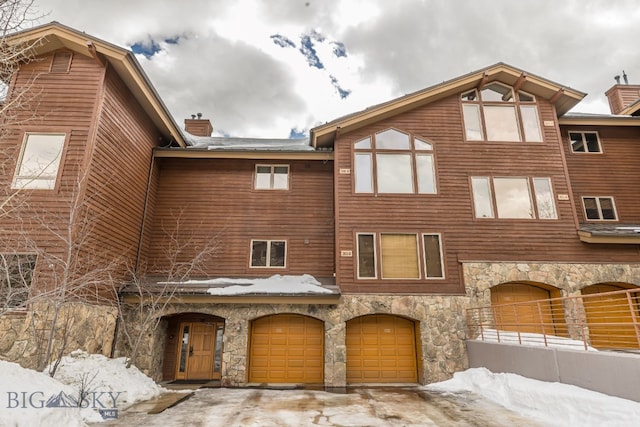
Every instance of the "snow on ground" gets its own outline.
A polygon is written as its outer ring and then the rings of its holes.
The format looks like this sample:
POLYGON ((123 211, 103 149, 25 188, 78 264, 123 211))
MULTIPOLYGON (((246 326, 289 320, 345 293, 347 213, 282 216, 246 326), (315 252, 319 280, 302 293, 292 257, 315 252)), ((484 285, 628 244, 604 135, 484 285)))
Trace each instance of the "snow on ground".
POLYGON ((0 360, 0 426, 84 426, 86 422, 98 422, 103 420, 100 409, 107 410, 115 408, 120 411, 136 402, 156 397, 165 390, 135 367, 127 368, 125 358, 110 359, 100 355, 90 355, 81 351, 76 351, 62 359, 54 378, 47 375, 48 367, 43 373, 23 368, 17 364, 0 360), (84 398, 79 399, 81 390, 85 391, 84 398), (78 401, 82 402, 78 408, 78 401))
MULTIPOLYGON (((123 358, 109 359, 104 356, 76 352, 63 359, 55 378, 51 378, 45 373, 25 369, 14 363, 0 361, 0 426, 82 426, 86 422, 102 422, 98 409, 112 409, 114 397, 119 417, 108 425, 125 425, 128 418, 125 408, 135 402, 156 396, 164 390, 134 367, 127 369, 123 358), (75 405, 83 380, 88 392, 80 409, 75 405)), ((404 425, 448 425, 437 420, 438 412, 429 414, 421 409, 425 399, 406 400, 400 393, 383 389, 363 389, 360 399, 354 395, 338 395, 316 390, 205 389, 190 399, 158 415, 136 414, 136 425, 156 425, 167 417, 176 422, 169 425, 191 425, 193 420, 237 420, 251 413, 258 425, 297 425, 312 424, 316 418, 325 425, 402 425, 401 418, 414 420, 422 414, 424 423, 403 421, 404 425), (283 418, 286 424, 277 424, 283 418), (389 423, 397 418, 398 423, 389 423)), ((640 403, 614 397, 564 384, 537 381, 513 374, 493 373, 483 368, 476 368, 454 374, 454 379, 414 389, 452 397, 461 405, 458 413, 469 413, 478 418, 484 402, 501 405, 521 417, 543 426, 613 427, 638 425, 640 418, 640 403)), ((485 405, 484 416, 494 417, 494 422, 485 425, 524 425, 497 421, 496 410, 485 405)))
MULTIPOLYGON (((475 340, 490 342, 497 342, 511 344, 518 344, 530 346, 542 346, 564 348, 569 348, 579 350, 585 350, 585 342, 552 335, 545 335, 537 333, 512 332, 493 329, 483 328, 482 333, 475 340)), ((599 351, 590 346, 586 346, 588 351, 599 351)))
POLYGON ((508 373, 493 373, 484 368, 474 368, 458 373, 450 380, 425 386, 426 390, 447 392, 457 394, 464 392, 472 392, 497 403, 515 412, 530 417, 546 426, 617 427, 637 426, 640 421, 640 403, 607 395, 565 384, 543 382, 508 373))

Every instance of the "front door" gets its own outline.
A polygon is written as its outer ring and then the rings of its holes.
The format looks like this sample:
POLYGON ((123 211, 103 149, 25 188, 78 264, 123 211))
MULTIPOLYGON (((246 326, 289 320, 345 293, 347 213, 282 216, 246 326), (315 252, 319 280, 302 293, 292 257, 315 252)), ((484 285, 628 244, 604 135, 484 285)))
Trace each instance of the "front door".
POLYGON ((182 322, 180 326, 181 339, 177 365, 176 379, 191 380, 211 380, 220 379, 221 375, 222 337, 224 327, 224 323, 216 322, 182 322))

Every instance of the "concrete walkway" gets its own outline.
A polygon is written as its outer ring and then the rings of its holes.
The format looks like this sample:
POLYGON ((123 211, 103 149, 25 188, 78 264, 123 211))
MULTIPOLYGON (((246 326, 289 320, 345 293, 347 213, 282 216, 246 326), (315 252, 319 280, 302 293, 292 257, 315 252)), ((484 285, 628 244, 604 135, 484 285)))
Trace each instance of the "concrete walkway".
POLYGON ((227 427, 268 426, 423 426, 464 427, 537 426, 534 422, 474 395, 443 395, 425 391, 417 387, 379 388, 358 387, 348 389, 342 393, 311 390, 227 389, 204 388, 195 391, 193 396, 159 413, 153 414, 137 410, 135 406, 119 413, 119 419, 97 424, 103 426, 200 426, 219 425, 227 427))

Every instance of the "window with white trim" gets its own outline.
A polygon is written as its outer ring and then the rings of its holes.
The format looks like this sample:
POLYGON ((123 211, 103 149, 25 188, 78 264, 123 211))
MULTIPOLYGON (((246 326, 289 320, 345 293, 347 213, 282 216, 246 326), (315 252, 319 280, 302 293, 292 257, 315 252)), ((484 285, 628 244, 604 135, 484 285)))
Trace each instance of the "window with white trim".
POLYGON ((413 233, 382 233, 360 233, 356 234, 357 256, 357 278, 362 279, 405 279, 409 280, 422 279, 439 279, 444 278, 443 256, 440 234, 428 233, 419 234, 413 233))
POLYGON ((275 190, 287 190, 289 187, 289 165, 256 165, 255 173, 254 186, 255 189, 275 190))
POLYGON ((525 92, 519 91, 515 95, 511 87, 498 82, 492 82, 487 84, 479 91, 475 89, 462 94, 461 98, 466 141, 475 141, 542 142, 543 138, 538 110, 534 96, 525 92))
POLYGON ((35 254, 0 254, 0 309, 5 309, 24 308, 28 299, 37 257, 35 254))
POLYGON ((600 142, 599 137, 597 132, 580 132, 570 131, 569 136, 572 152, 577 153, 601 153, 602 151, 600 142))
POLYGON ((251 240, 251 261, 250 266, 253 267, 280 268, 284 268, 286 265, 286 241, 282 240, 251 240))
POLYGON ((393 129, 388 129, 357 141, 354 146, 355 192, 360 193, 389 194, 436 194, 436 181, 433 148, 432 144, 421 138, 393 129))
POLYGON ((63 133, 26 133, 23 142, 19 159, 12 183, 12 189, 54 189, 56 184, 61 159, 65 140, 67 135, 63 133))
POLYGON ((613 197, 604 197, 584 196, 582 198, 586 220, 608 220, 613 221, 617 220, 616 210, 613 197))
POLYGON ((557 212, 550 178, 542 177, 477 177, 471 177, 471 183, 475 218, 541 219, 557 219, 557 212))

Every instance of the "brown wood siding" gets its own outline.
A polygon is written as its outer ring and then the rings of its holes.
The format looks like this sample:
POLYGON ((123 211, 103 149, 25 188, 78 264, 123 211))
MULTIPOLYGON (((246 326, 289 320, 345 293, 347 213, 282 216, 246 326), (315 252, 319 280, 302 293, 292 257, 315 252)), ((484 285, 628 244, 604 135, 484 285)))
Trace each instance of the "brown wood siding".
MULTIPOLYGON (((69 72, 50 73, 51 55, 24 66, 15 78, 16 86, 27 85, 32 75, 38 75, 33 91, 38 94, 29 107, 38 117, 27 121, 30 112, 23 112, 17 117, 25 121, 18 126, 7 126, 9 133, 1 142, 4 161, 3 188, 9 189, 25 132, 63 132, 69 135, 65 145, 56 189, 27 191, 20 193, 26 203, 15 213, 20 219, 2 218, 1 228, 9 230, 3 242, 10 247, 36 246, 52 256, 63 256, 66 245, 54 237, 55 233, 65 234, 69 224, 69 207, 82 176, 80 171, 87 169, 82 205, 88 208, 93 229, 81 251, 80 268, 91 270, 94 263, 108 264, 119 258, 122 262, 115 274, 125 275, 125 263, 134 266, 140 234, 149 167, 154 147, 159 135, 141 108, 133 99, 126 87, 113 70, 106 71, 96 60, 74 53, 69 72)), ((47 287, 55 283, 51 270, 40 259, 37 266, 39 286, 47 287)))
MULTIPOLYGON (((16 200, 19 207, 11 216, 1 218, 4 251, 18 248, 27 252, 35 252, 35 246, 51 257, 62 257, 67 246, 55 234, 65 235, 69 225, 70 205, 78 179, 80 166, 84 161, 91 127, 95 117, 96 98, 100 90, 104 70, 96 61, 74 53, 68 73, 49 73, 52 55, 45 56, 21 67, 14 79, 10 92, 10 97, 15 96, 27 86, 31 88, 24 100, 24 108, 10 111, 3 119, 12 118, 3 125, 7 133, 3 135, 0 151, 3 170, 1 186, 5 195, 14 193, 10 188, 25 132, 61 132, 67 134, 56 187, 52 190, 28 190, 20 192, 16 200)), ((55 271, 50 268, 47 261, 39 257, 33 287, 47 288, 55 284, 53 277, 55 271)))
MULTIPOLYGON (((357 194, 353 192, 354 175, 336 174, 337 237, 338 275, 342 292, 374 292, 433 293, 463 292, 464 288, 460 273, 460 261, 610 262, 637 262, 636 247, 604 245, 592 246, 578 240, 571 202, 557 200, 557 194, 569 194, 568 183, 562 159, 562 146, 555 126, 543 126, 544 143, 508 143, 464 142, 460 101, 454 96, 380 122, 338 137, 335 146, 335 169, 350 168, 353 172, 352 143, 376 132, 392 127, 426 139, 434 145, 438 192, 436 195, 379 195, 357 194), (356 258, 355 233, 360 232, 442 233, 446 279, 439 280, 356 280, 356 258), (559 220, 474 219, 470 187, 470 176, 551 177, 559 220), (342 250, 352 251, 353 257, 340 257, 342 250)), ((553 107, 545 101, 539 101, 540 122, 555 120, 553 107)))
MULTIPOLYGON (((257 277, 278 274, 311 274, 317 277, 332 277, 334 270, 333 195, 332 179, 333 167, 332 162, 310 161, 267 161, 216 159, 157 159, 161 164, 149 255, 151 264, 155 264, 158 274, 168 267, 164 254, 168 243, 166 230, 175 230, 176 218, 183 211, 180 227, 183 238, 193 237, 196 242, 203 242, 214 236, 220 247, 217 256, 203 274, 212 277, 257 277), (287 240, 287 253, 286 268, 249 268, 251 239, 287 240), (253 190, 255 164, 290 164, 289 190, 253 190)), ((197 243, 184 256, 184 260, 192 259, 197 243)))
POLYGON ((115 257, 123 257, 121 274, 125 274, 125 263, 134 267, 142 227, 148 180, 153 148, 159 139, 159 134, 140 106, 134 101, 125 85, 113 70, 109 69, 106 77, 104 95, 100 111, 94 151, 92 155, 87 193, 93 195, 91 207, 97 220, 94 230, 93 242, 102 259, 107 262, 115 257))
POLYGON ((631 127, 563 126, 561 130, 573 192, 573 196, 580 223, 597 221, 587 221, 582 202, 582 196, 613 196, 619 223, 640 223, 640 199, 638 195, 638 187, 640 180, 640 129, 631 127), (568 135, 569 131, 594 131, 598 133, 603 153, 572 153, 568 135))

